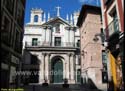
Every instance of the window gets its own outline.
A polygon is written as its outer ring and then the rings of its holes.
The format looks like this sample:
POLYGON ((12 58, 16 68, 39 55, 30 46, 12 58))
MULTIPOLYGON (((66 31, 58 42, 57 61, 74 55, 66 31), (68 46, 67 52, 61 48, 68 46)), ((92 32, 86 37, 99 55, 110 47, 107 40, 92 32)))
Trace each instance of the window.
POLYGON ((19 34, 21 34, 16 28, 16 32, 15 36, 16 34, 15 38, 15 42, 14 40, 15 43, 14 47, 15 51, 19 52, 20 54, 22 49, 21 50, 22 46, 21 48, 22 45, 21 40, 21 35, 19 34))
POLYGON ((13 10, 14 4, 14 0, 4 0, 5 8, 6 6, 7 10, 11 13, 12 16, 13 14, 13 10))
POLYGON ((78 40, 77 43, 77 47, 80 47, 80 40, 78 40))
POLYGON ((113 1, 114 0, 105 0, 105 5, 110 5, 113 1))
POLYGON ((107 83, 108 81, 108 77, 107 72, 103 71, 102 72, 102 81, 103 83, 107 83))
POLYGON ((107 63, 107 56, 105 51, 102 51, 102 61, 103 63, 107 63))
POLYGON ((113 21, 114 25, 114 31, 119 31, 119 25, 117 15, 116 11, 114 11, 113 16, 114 23, 113 21))
POLYGON ((103 66, 102 77, 102 82, 105 83, 106 83, 108 79, 107 72, 107 55, 105 51, 103 49, 102 54, 102 62, 103 66))
POLYGON ((101 40, 103 44, 105 41, 105 35, 102 27, 101 30, 101 40))
POLYGON ((16 79, 16 74, 15 76, 16 68, 12 66, 10 68, 10 79, 9 83, 15 83, 16 79))
POLYGON ((110 13, 110 17, 114 20, 108 25, 108 29, 109 35, 110 36, 114 33, 118 31, 119 31, 119 23, 117 15, 116 8, 115 7, 110 11, 109 15, 110 13))
POLYGON ((19 1, 18 3, 17 6, 18 4, 16 14, 17 23, 22 27, 23 27, 23 23, 24 19, 23 20, 24 16, 24 11, 22 7, 21 8, 19 1))
POLYGON ((37 38, 33 38, 32 41, 32 46, 37 46, 38 40, 37 38))
POLYGON ((10 46, 10 37, 9 39, 10 35, 11 25, 11 21, 8 19, 10 18, 8 18, 5 16, 4 16, 2 21, 3 21, 1 34, 1 38, 2 42, 9 46, 10 46))
POLYGON ((78 57, 78 65, 81 65, 81 59, 79 54, 78 57))
POLYGON ((56 33, 60 33, 60 25, 58 23, 56 26, 56 30, 55 31, 56 33))
POLYGON ((55 37, 55 46, 61 46, 61 37, 55 37))
POLYGON ((79 68, 77 71, 77 83, 80 83, 81 81, 81 70, 79 68))
POLYGON ((38 15, 35 15, 34 18, 34 22, 38 22, 38 15))

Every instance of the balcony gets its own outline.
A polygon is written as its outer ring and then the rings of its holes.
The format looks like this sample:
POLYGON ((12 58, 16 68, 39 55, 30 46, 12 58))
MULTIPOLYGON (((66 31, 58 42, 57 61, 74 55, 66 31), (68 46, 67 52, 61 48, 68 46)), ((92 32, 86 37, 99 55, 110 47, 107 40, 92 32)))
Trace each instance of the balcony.
POLYGON ((105 0, 105 5, 109 5, 115 0, 105 0))
POLYGON ((106 29, 107 32, 108 30, 108 36, 110 36, 116 32, 120 31, 119 30, 119 24, 118 19, 114 19, 108 26, 106 29))
POLYGON ((25 42, 25 47, 78 47, 79 48, 79 46, 77 46, 77 42, 76 44, 73 42, 62 42, 58 44, 54 42, 47 42, 43 41, 39 41, 34 44, 31 42, 25 42))

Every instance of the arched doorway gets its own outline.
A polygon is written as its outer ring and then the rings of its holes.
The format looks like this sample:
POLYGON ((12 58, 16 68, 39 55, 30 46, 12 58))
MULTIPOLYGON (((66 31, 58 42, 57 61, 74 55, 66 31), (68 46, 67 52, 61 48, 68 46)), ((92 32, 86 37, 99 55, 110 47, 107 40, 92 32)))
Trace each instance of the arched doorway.
POLYGON ((59 58, 54 58, 52 61, 51 65, 52 73, 52 83, 62 83, 63 81, 63 63, 61 59, 59 58))

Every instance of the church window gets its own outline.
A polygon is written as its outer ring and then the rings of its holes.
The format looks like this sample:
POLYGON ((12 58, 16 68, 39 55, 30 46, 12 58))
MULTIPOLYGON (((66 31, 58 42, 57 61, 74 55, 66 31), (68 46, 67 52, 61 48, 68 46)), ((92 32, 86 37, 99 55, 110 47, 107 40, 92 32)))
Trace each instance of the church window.
POLYGON ((33 38, 32 41, 32 46, 37 46, 38 40, 37 38, 33 38))
POLYGON ((38 15, 35 15, 34 18, 34 22, 38 22, 38 15))
POLYGON ((60 33, 60 25, 58 25, 60 24, 56 25, 56 33, 60 33))
POLYGON ((61 46, 61 37, 55 37, 55 46, 61 46))
POLYGON ((78 40, 77 43, 77 47, 80 47, 80 40, 78 40))

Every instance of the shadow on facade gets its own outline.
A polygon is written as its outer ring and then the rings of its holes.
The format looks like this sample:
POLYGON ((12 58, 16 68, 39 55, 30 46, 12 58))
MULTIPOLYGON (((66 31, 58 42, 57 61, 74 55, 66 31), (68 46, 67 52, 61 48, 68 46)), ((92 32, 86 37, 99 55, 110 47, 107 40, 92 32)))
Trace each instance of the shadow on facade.
POLYGON ((94 82, 90 79, 92 78, 88 78, 87 82, 83 82, 83 78, 81 78, 81 88, 84 88, 89 89, 93 91, 103 91, 99 89, 98 89, 94 82))
POLYGON ((21 80, 22 78, 21 83, 24 85, 26 85, 34 83, 38 83, 39 77, 39 65, 40 61, 37 56, 38 55, 34 55, 28 52, 26 53, 25 53, 24 57, 24 61, 22 65, 22 70, 23 74, 21 76, 21 80), (25 59, 25 58, 29 58, 30 59, 25 59))

